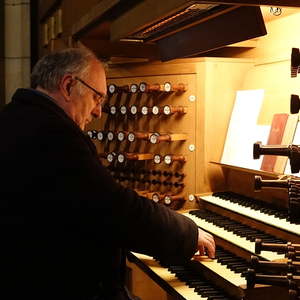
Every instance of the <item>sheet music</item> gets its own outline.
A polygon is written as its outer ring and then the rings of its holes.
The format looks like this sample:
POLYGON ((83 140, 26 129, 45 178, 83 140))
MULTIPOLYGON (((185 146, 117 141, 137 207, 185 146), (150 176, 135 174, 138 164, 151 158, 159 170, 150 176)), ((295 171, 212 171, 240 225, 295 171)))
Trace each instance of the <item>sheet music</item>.
POLYGON ((240 90, 236 92, 236 97, 228 129, 221 162, 221 163, 259 170, 261 165, 261 159, 255 160, 253 158, 253 144, 258 141, 260 141, 264 144, 266 143, 270 127, 269 125, 258 125, 257 122, 264 96, 264 89, 259 89, 257 90, 240 90))

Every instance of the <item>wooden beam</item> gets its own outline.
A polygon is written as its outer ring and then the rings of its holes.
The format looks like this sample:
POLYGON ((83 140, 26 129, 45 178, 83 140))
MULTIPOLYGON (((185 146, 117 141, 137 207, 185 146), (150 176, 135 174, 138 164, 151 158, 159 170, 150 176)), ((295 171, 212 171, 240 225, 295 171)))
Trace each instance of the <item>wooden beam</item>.
POLYGON ((261 13, 260 8, 259 7, 241 6, 240 7, 225 14, 221 15, 216 18, 211 19, 205 22, 181 31, 162 39, 157 42, 160 52, 162 61, 178 58, 189 57, 203 53, 235 43, 264 35, 267 33, 261 13))
POLYGON ((96 21, 97 21, 108 11, 120 2, 120 0, 102 0, 99 4, 95 5, 89 12, 81 17, 79 21, 72 26, 72 36, 76 36, 74 37, 77 38, 85 31, 90 27, 94 25, 96 21))
POLYGON ((81 43, 96 53, 99 57, 106 58, 114 57, 139 58, 147 58, 151 60, 155 60, 159 58, 159 54, 158 49, 156 44, 148 44, 137 42, 111 42, 107 40, 91 39, 81 39, 81 43))
POLYGON ((189 23, 185 25, 180 25, 176 27, 170 31, 159 35, 155 37, 150 39, 152 41, 150 42, 154 42, 157 41, 166 37, 174 34, 178 32, 189 28, 201 23, 205 22, 209 20, 217 17, 221 15, 229 12, 232 10, 236 9, 241 6, 228 6, 225 8, 223 7, 222 9, 199 19, 196 21, 189 23))
POLYGON ((201 3, 221 4, 236 5, 256 6, 264 5, 267 6, 277 6, 300 7, 300 1, 294 0, 203 0, 199 0, 196 2, 201 3))
POLYGON ((62 0, 39 0, 37 6, 38 4, 38 10, 39 20, 40 22, 44 22, 61 4, 62 2, 62 0))
POLYGON ((269 6, 279 6, 300 7, 300 1, 292 0, 166 0, 158 2, 155 0, 145 0, 120 16, 116 19, 112 21, 110 38, 113 42, 127 37, 131 34, 140 30, 170 15, 195 3, 202 4, 210 4, 246 6, 258 6, 262 5, 269 6))
POLYGON ((256 39, 250 39, 252 40, 248 40, 232 44, 227 45, 226 47, 233 47, 250 48, 256 48, 258 44, 258 40, 256 39))
POLYGON ((128 11, 112 22, 111 27, 111 41, 117 41, 128 36, 130 34, 145 27, 146 26, 158 21, 167 16, 196 2, 195 0, 166 0, 162 1, 150 0, 145 0, 134 7, 128 11))

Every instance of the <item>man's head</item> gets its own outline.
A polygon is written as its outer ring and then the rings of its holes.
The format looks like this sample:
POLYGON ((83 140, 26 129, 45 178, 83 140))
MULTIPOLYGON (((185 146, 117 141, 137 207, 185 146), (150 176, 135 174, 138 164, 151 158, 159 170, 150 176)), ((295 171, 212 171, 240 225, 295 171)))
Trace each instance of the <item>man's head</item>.
POLYGON ((94 118, 101 116, 101 107, 106 96, 106 82, 105 73, 103 65, 92 52, 84 49, 76 48, 71 48, 49 54, 39 60, 33 69, 31 76, 31 87, 41 91, 52 97, 55 101, 77 124, 83 130, 86 124, 94 118))

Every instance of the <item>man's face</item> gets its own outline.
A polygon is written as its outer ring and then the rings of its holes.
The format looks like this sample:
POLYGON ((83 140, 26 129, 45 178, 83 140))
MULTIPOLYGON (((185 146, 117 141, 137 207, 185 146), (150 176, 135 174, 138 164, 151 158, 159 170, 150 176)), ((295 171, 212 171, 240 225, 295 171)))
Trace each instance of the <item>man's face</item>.
POLYGON ((79 93, 80 89, 76 87, 76 90, 73 95, 73 119, 79 126, 83 130, 88 123, 92 121, 93 118, 99 118, 101 115, 101 107, 103 103, 103 97, 99 96, 99 94, 106 95, 107 90, 106 83, 106 79, 105 72, 102 66, 99 62, 95 61, 91 63, 90 76, 86 79, 80 79, 76 80, 76 85, 81 85, 81 89, 84 93, 79 93), (88 85, 89 87, 85 86, 88 85))

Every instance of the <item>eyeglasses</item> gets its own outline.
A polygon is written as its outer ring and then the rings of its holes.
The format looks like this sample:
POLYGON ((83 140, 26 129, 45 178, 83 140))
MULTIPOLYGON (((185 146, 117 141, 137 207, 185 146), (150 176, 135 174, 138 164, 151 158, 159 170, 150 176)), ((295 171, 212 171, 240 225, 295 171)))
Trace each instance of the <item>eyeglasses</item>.
POLYGON ((94 100, 96 101, 97 105, 103 105, 106 99, 107 99, 107 95, 103 93, 98 91, 92 87, 84 81, 78 77, 76 76, 73 78, 77 80, 81 83, 93 91, 95 95, 94 100))

